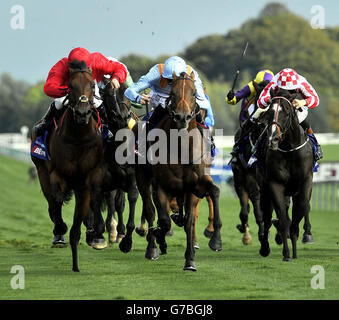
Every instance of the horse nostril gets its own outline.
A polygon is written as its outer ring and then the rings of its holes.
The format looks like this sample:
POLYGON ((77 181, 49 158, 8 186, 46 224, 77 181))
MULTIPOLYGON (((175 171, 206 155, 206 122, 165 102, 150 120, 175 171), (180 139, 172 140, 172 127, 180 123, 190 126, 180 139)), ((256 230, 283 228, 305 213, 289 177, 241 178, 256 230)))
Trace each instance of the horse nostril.
POLYGON ((177 122, 179 122, 181 120, 181 116, 177 114, 174 116, 174 120, 177 122))

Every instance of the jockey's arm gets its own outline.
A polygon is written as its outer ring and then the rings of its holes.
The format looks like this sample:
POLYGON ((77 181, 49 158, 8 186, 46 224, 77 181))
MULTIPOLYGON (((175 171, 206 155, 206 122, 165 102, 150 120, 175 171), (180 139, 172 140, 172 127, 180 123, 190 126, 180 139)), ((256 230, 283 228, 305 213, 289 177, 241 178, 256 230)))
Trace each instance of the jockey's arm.
POLYGON ((126 90, 124 94, 126 98, 128 98, 130 101, 144 104, 147 101, 149 101, 149 95, 142 94, 138 94, 141 92, 151 87, 153 82, 158 80, 158 82, 160 78, 160 74, 158 70, 158 66, 157 65, 153 67, 152 67, 147 74, 140 77, 139 81, 135 83, 127 89, 126 90))
POLYGON ((314 108, 318 106, 319 104, 319 98, 314 88, 309 84, 305 78, 301 77, 300 78, 300 89, 302 93, 305 98, 306 103, 305 105, 310 108, 314 108))
POLYGON ((47 96, 54 98, 59 98, 64 96, 67 94, 68 86, 68 73, 69 71, 67 63, 67 58, 63 58, 54 65, 49 72, 47 79, 44 86, 44 91, 47 96))
MULTIPOLYGON (((121 84, 126 80, 127 74, 127 70, 125 66, 121 63, 117 61, 113 61, 109 60, 104 56, 100 53, 97 52, 92 54, 93 65, 93 69, 95 69, 103 75, 107 74, 111 75, 111 79, 112 83, 115 88, 119 88, 120 84, 121 84)), ((97 79, 100 80, 102 79, 97 79)))

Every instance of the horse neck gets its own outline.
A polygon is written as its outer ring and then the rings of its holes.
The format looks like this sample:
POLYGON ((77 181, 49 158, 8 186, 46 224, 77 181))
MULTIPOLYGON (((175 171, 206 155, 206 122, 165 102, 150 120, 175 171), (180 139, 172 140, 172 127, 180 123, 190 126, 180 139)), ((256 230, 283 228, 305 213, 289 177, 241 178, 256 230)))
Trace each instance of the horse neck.
POLYGON ((305 137, 303 133, 303 131, 300 125, 298 120, 297 115, 295 115, 292 120, 292 123, 290 127, 286 132, 284 141, 292 148, 298 147, 301 144, 305 141, 305 137))

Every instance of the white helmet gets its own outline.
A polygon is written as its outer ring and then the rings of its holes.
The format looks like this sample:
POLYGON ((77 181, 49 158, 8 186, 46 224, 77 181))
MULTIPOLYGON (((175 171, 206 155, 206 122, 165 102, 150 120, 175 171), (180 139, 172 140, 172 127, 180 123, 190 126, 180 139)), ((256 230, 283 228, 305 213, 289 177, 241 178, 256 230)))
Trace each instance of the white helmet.
POLYGON ((187 68, 186 63, 183 59, 177 56, 173 56, 173 57, 168 58, 165 62, 162 76, 167 79, 171 79, 174 77, 173 76, 174 71, 177 76, 179 77, 182 72, 187 72, 187 68))

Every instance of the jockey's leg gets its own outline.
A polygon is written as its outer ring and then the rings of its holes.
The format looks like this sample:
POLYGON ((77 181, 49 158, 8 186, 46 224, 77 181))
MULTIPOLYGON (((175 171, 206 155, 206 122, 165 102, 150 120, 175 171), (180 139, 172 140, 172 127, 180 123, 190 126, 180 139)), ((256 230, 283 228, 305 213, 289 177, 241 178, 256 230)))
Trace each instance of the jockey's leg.
POLYGON ((202 136, 206 138, 211 147, 211 152, 212 156, 215 149, 215 146, 213 137, 211 131, 205 128, 206 126, 203 118, 200 112, 199 113, 200 108, 198 104, 196 106, 197 110, 196 111, 198 112, 196 116, 196 122, 198 123, 197 127, 199 130, 202 136), (207 130, 207 135, 205 134, 204 136, 204 130, 207 130))
POLYGON ((43 134, 49 127, 54 117, 57 120, 64 111, 65 107, 63 103, 65 97, 61 97, 54 100, 50 106, 46 113, 43 117, 41 122, 36 125, 33 130, 34 130, 37 136, 39 136, 43 134))
POLYGON ((317 161, 323 158, 323 154, 321 146, 318 142, 310 125, 307 120, 303 120, 300 124, 301 126, 307 134, 309 136, 310 136, 312 143, 314 143, 316 147, 315 157, 315 161, 317 161))

